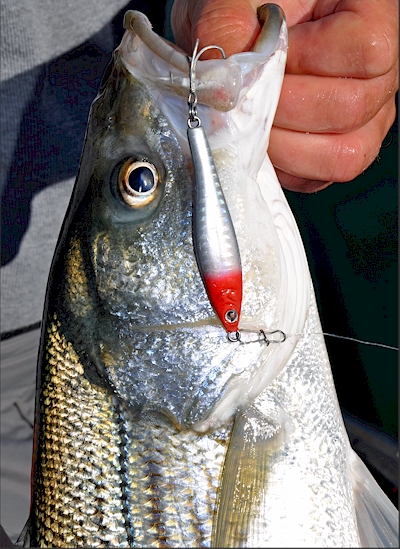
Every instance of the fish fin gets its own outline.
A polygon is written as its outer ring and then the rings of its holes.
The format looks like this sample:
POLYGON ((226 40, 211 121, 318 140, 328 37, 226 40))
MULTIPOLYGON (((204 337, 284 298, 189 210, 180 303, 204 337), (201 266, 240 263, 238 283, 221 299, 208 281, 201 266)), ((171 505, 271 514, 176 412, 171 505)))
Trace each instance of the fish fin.
POLYGON ((283 423, 279 421, 272 421, 252 406, 236 418, 225 460, 221 483, 216 520, 214 522, 212 547, 244 547, 257 529, 257 525, 262 518, 263 498, 268 481, 268 476, 274 464, 281 454, 285 437, 285 429, 283 423))
POLYGON ((379 486, 366 466, 354 451, 350 449, 350 468, 354 497, 357 523, 361 545, 363 547, 398 547, 398 511, 379 486))

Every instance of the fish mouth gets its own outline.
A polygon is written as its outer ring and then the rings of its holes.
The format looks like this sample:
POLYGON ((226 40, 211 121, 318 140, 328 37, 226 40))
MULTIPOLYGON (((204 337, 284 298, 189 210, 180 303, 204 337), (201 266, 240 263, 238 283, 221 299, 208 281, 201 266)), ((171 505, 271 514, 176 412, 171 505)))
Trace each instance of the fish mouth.
MULTIPOLYGON (((125 15, 123 24, 126 31, 118 50, 126 67, 134 76, 139 75, 159 87, 170 90, 173 94, 187 99, 189 84, 189 59, 186 53, 175 45, 157 35, 151 28, 151 23, 145 15, 137 11, 129 10, 125 15), (154 63, 154 56, 157 56, 158 63, 154 63)), ((201 104, 206 105, 222 112, 230 111, 237 106, 243 83, 244 74, 239 60, 251 52, 245 52, 222 59, 215 59, 198 61, 196 71, 198 78, 196 89, 197 101, 201 104)), ((250 63, 252 70, 257 64, 261 65, 279 46, 282 29, 285 25, 284 13, 280 7, 274 4, 265 4, 259 8, 257 13, 259 21, 262 26, 259 36, 253 47, 251 54, 260 54, 258 61, 250 63)))
MULTIPOLYGON (((139 12, 131 10, 124 15, 124 27, 127 31, 118 49, 125 65, 132 74, 140 73, 157 85, 170 90, 176 95, 187 98, 189 79, 189 66, 188 57, 184 51, 156 34, 151 28, 151 24, 146 16, 139 12), (158 57, 157 69, 154 71, 154 54, 158 57), (136 56, 139 48, 141 52, 140 59, 136 56), (147 58, 152 59, 151 63, 147 63, 147 58)), ((233 58, 225 59, 209 60, 200 62, 198 70, 199 85, 196 91, 198 102, 210 106, 220 111, 229 111, 236 107, 242 85, 241 67, 233 58)))

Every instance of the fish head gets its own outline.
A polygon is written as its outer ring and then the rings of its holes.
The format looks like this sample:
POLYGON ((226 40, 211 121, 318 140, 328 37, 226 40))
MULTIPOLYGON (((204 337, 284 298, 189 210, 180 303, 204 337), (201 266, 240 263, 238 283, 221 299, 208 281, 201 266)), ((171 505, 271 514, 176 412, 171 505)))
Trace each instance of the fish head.
POLYGON ((95 218, 99 217, 111 227, 121 225, 135 227, 151 219, 158 209, 164 196, 167 170, 164 163, 165 155, 159 153, 161 128, 159 111, 144 87, 132 77, 122 64, 120 56, 115 52, 113 61, 103 79, 99 94, 92 107, 91 120, 93 136, 91 144, 97 152, 90 189, 92 194, 94 207, 93 213, 95 218), (95 189, 100 191, 97 195, 95 189))
MULTIPOLYGON (((92 107, 76 185, 57 250, 52 276, 53 286, 48 302, 49 311, 56 310, 65 334, 80 357, 87 377, 100 385, 104 384, 134 413, 156 413, 168 418, 178 427, 206 431, 228 422, 236 411, 248 405, 280 371, 297 343, 289 338, 280 346, 269 345, 264 338, 255 337, 251 345, 229 340, 210 303, 198 269, 192 238, 194 176, 186 135, 188 111, 189 67, 186 55, 154 34, 144 15, 129 11, 125 19, 126 34, 115 54, 92 107)), ((209 136, 211 148, 236 231, 243 267, 243 304, 239 328, 258 334, 262 330, 300 331, 306 316, 303 300, 298 297, 309 280, 304 274, 304 258, 293 260, 292 245, 285 243, 294 223, 280 206, 284 197, 266 153, 270 129, 279 97, 286 57, 286 25, 277 6, 271 34, 262 35, 256 50, 219 60, 197 62, 199 114, 209 136)))
POLYGON ((84 236, 92 270, 93 292, 105 315, 124 320, 132 329, 144 326, 196 321, 214 315, 205 295, 195 302, 194 298, 202 289, 193 252, 191 229, 193 183, 191 171, 174 134, 160 109, 144 84, 137 80, 125 67, 117 50, 104 78, 98 95, 91 108, 85 146, 66 229, 65 239, 70 240, 72 235, 80 241, 84 236))

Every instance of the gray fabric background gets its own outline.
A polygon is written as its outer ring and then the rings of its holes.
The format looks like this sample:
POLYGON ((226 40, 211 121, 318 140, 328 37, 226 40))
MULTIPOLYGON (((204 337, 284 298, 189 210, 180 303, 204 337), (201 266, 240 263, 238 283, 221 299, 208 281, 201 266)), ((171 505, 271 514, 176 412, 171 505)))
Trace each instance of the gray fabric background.
POLYGON ((1 0, 1 118, 1 150, 0 185, 2 196, 2 239, 1 300, 1 333, 7 332, 33 324, 41 320, 47 276, 55 245, 70 195, 79 159, 89 106, 95 94, 108 58, 114 47, 113 30, 109 22, 127 2, 123 0, 104 1, 54 0, 43 0, 39 2, 1 0), (86 41, 85 47, 79 52, 75 48, 86 41))
POLYGON ((1 523, 14 543, 28 517, 30 496, 30 475, 32 455, 33 430, 32 425, 34 414, 34 406, 37 350, 39 342, 40 330, 37 329, 3 341, 1 347, 1 452, 0 456, 1 470, 1 488, 0 509, 1 523))

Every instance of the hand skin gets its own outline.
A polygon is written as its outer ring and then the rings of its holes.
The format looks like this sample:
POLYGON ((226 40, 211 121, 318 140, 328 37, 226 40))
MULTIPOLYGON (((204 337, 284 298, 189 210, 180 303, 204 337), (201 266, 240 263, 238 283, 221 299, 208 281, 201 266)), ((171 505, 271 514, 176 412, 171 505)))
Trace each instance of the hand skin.
MULTIPOLYGON (((382 142, 395 118, 395 93, 398 88, 398 40, 397 31, 398 11, 397 0, 275 0, 284 10, 289 30, 289 45, 286 71, 279 103, 270 139, 268 153, 283 187, 290 190, 302 192, 316 192, 335 182, 346 182, 352 180, 370 165, 378 154, 382 142)), ((195 39, 200 38, 200 48, 212 44, 220 45, 228 55, 251 49, 260 29, 255 10, 266 1, 248 0, 176 0, 170 17, 176 43, 190 55, 193 50, 195 39)), ((217 56, 211 50, 202 58, 217 56)))

